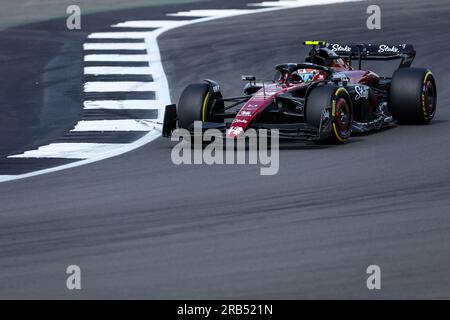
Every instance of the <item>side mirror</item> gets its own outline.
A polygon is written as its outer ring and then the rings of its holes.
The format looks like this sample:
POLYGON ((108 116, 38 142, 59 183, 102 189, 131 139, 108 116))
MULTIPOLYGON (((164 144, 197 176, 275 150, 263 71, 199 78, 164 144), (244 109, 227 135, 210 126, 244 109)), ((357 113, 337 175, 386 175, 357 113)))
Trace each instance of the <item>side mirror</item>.
POLYGON ((241 80, 242 78, 242 82, 243 81, 255 82, 256 80, 256 76, 250 75, 242 75, 241 80))
POLYGON ((348 77, 344 76, 334 76, 331 78, 331 82, 337 83, 341 82, 345 84, 346 85, 349 81, 350 83, 350 79, 348 77))

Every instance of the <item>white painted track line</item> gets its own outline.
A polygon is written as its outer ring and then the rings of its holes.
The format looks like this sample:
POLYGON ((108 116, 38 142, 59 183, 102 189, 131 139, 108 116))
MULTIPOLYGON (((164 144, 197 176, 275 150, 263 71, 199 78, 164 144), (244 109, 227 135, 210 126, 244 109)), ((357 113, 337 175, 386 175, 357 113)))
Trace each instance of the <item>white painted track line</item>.
POLYGON ((84 61, 87 62, 148 62, 149 60, 149 56, 147 55, 131 55, 109 54, 94 54, 92 55, 87 55, 84 57, 84 61))
POLYGON ((36 150, 28 151, 20 155, 12 156, 8 158, 52 158, 75 159, 86 159, 98 156, 104 153, 108 153, 119 147, 124 146, 119 144, 111 144, 89 143, 56 143, 40 147, 36 150))
POLYGON ((131 43, 87 43, 83 44, 84 50, 146 50, 146 48, 145 43, 133 43, 129 42, 131 43))
POLYGON ((174 21, 168 20, 152 20, 144 21, 146 20, 142 20, 140 21, 128 21, 112 25, 113 28, 139 28, 174 28, 187 22, 189 22, 189 20, 177 20, 179 21, 172 20, 174 21))
POLYGON ((161 130, 156 127, 155 126, 155 130, 150 131, 150 132, 140 139, 132 143, 128 144, 119 144, 114 148, 106 153, 106 151, 100 155, 96 155, 90 158, 72 163, 65 165, 60 166, 37 171, 19 175, 15 176, 0 176, 0 182, 5 182, 15 180, 28 178, 33 177, 40 175, 52 173, 58 171, 65 170, 89 164, 97 162, 105 159, 114 157, 134 150, 144 145, 153 141, 158 138, 161 134, 161 130))
POLYGON ((221 10, 219 9, 217 10, 194 10, 186 11, 170 14, 168 14, 168 16, 179 17, 226 17, 239 15, 246 14, 254 12, 254 10, 240 9, 225 9, 221 10))
POLYGON ((151 31, 138 31, 136 32, 109 32, 93 33, 88 36, 88 39, 145 39, 151 31))
POLYGON ((13 175, 0 175, 0 183, 6 181, 14 180, 17 179, 17 176, 13 175))
POLYGON ((267 1, 260 3, 250 3, 249 6, 258 7, 279 7, 290 8, 297 7, 310 6, 330 4, 342 2, 349 2, 364 1, 362 0, 313 0, 315 1, 307 0, 292 0, 288 1, 284 0, 285 1, 267 1))
POLYGON ((151 75, 152 71, 150 67, 85 67, 84 72, 84 74, 89 75, 151 75))
POLYGON ((85 92, 90 93, 97 92, 101 93, 101 92, 105 93, 110 92, 138 92, 155 91, 157 87, 154 82, 135 82, 131 81, 111 82, 107 82, 98 81, 94 82, 86 82, 84 86, 85 92))
POLYGON ((124 119, 122 120, 98 120, 80 121, 71 132, 101 131, 150 131, 154 129, 156 125, 157 120, 153 119, 142 119, 138 120, 132 119, 124 119))
POLYGON ((84 101, 84 109, 88 110, 97 109, 139 109, 143 110, 160 109, 165 106, 159 101, 157 100, 101 100, 97 101, 84 101))

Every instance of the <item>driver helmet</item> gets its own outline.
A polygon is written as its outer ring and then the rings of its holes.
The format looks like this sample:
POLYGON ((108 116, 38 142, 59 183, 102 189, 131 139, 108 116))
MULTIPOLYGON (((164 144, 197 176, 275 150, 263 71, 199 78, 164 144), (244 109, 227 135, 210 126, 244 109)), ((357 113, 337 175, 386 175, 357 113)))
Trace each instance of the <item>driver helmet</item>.
POLYGON ((338 55, 333 51, 327 48, 320 48, 315 51, 311 51, 310 55, 307 61, 320 65, 329 67, 333 67, 341 64, 342 60, 340 56, 338 55))

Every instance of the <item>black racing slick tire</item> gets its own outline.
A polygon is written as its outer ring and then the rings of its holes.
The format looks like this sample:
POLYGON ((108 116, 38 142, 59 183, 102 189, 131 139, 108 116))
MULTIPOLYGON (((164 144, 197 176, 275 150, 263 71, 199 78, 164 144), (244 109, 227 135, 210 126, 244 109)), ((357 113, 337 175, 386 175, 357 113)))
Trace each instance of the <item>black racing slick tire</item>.
POLYGON ((436 111, 437 97, 436 83, 433 75, 430 70, 419 68, 406 68, 399 69, 394 73, 391 84, 389 98, 389 102, 390 110, 395 120, 400 124, 428 124, 434 117, 436 111))
POLYGON ((350 96, 345 88, 332 85, 326 85, 313 88, 306 101, 305 118, 307 123, 317 128, 321 126, 323 114, 327 111, 330 118, 330 124, 328 130, 324 136, 323 134, 318 142, 336 144, 344 143, 350 138, 353 117, 352 110, 352 104, 350 96))
POLYGON ((206 83, 195 83, 186 87, 182 93, 177 107, 178 123, 179 128, 190 129, 195 121, 200 121, 205 122, 209 120, 211 108, 211 94, 210 85, 206 83))

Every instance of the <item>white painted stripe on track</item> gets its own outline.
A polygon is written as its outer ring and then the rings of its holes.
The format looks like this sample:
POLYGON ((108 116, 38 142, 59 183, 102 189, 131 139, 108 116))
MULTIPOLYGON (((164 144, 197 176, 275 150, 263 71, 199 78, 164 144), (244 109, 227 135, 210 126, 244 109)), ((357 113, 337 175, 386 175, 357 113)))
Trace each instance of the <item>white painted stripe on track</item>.
POLYGON ((274 7, 289 8, 302 7, 320 5, 332 4, 336 3, 345 2, 350 2, 365 1, 363 0, 313 0, 315 1, 307 0, 286 0, 282 1, 265 1, 261 3, 252 3, 248 4, 249 6, 256 7, 274 7))
POLYGON ((95 81, 91 82, 86 82, 84 86, 84 91, 87 93, 94 93, 96 92, 101 93, 124 92, 138 92, 155 91, 158 86, 153 82, 142 82, 124 81, 112 82, 95 81))
POLYGON ((255 11, 251 9, 221 9, 223 10, 217 9, 219 10, 193 10, 180 12, 176 13, 168 14, 168 16, 179 17, 222 17, 235 16, 245 14, 252 13, 255 11))
POLYGON ((84 109, 88 110, 97 109, 133 109, 148 110, 157 109, 161 110, 164 105, 160 101, 156 100, 102 100, 94 101, 90 100, 84 102, 84 109))
POLYGON ((59 171, 70 169, 89 164, 93 163, 121 155, 134 150, 157 139, 161 134, 161 130, 155 127, 155 130, 150 131, 150 132, 140 139, 133 142, 129 144, 119 144, 116 148, 112 149, 108 152, 104 152, 103 154, 94 156, 91 158, 79 161, 74 162, 69 164, 46 169, 18 175, 10 176, 0 176, 0 182, 5 182, 22 179, 29 178, 41 175, 53 173, 59 171))
POLYGON ((107 32, 91 33, 93 34, 88 35, 88 39, 145 39, 151 31, 138 31, 134 32, 107 32))
POLYGON ((85 67, 84 70, 84 74, 89 75, 151 75, 152 72, 150 67, 115 67, 117 66, 111 67, 103 67, 99 66, 101 67, 85 67))
POLYGON ((76 132, 99 131, 150 131, 154 129, 157 125, 157 120, 153 119, 123 119, 119 120, 90 120, 82 121, 78 122, 74 129, 71 130, 71 132, 76 132))
POLYGON ((138 55, 132 54, 134 55, 107 54, 94 54, 90 55, 86 55, 83 60, 86 62, 148 62, 148 58, 149 58, 147 54, 142 55, 138 55))
POLYGON ((90 143, 55 143, 50 145, 42 146, 35 150, 28 151, 24 153, 19 155, 11 156, 8 158, 51 158, 74 159, 86 159, 90 158, 97 157, 105 153, 109 153, 115 149, 119 147, 123 147, 123 144, 112 144, 90 143))
POLYGON ((83 46, 84 50, 131 50, 146 50, 146 48, 145 43, 134 43, 130 42, 128 43, 85 43, 83 46))
POLYGON ((189 22, 189 20, 142 20, 138 21, 130 21, 122 22, 111 26, 114 28, 138 28, 136 29, 143 28, 174 28, 187 22, 189 22))
POLYGON ((0 183, 2 182, 14 180, 18 179, 17 177, 19 176, 15 175, 0 175, 0 183))

